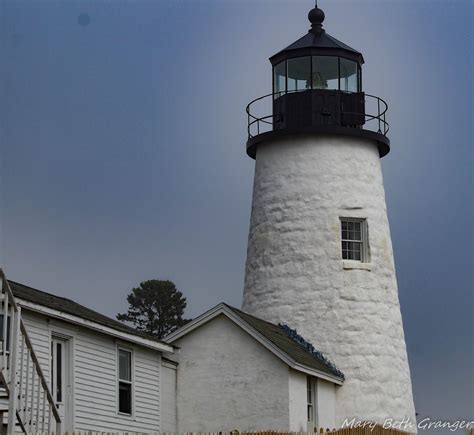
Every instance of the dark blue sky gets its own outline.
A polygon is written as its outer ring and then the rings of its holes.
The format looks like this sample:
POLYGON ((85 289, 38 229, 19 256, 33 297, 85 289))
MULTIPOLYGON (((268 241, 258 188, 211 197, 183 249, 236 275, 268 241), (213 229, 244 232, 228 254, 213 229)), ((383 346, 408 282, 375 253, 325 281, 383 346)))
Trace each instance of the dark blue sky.
MULTIPOLYGON (((195 316, 221 300, 240 307, 242 292, 254 162, 245 155, 246 124, 245 105, 255 97, 271 92, 271 71, 268 57, 303 35, 309 29, 306 15, 313 2, 288 0, 88 1, 41 1, 3 0, 0 4, 1 34, 0 110, 1 180, 1 262, 10 278, 73 299, 111 316, 126 309, 126 293, 143 279, 173 279, 188 298, 188 316, 195 316)), ((472 155, 472 4, 469 0, 355 1, 320 1, 328 32, 364 53, 364 90, 388 100, 392 152, 383 159, 384 178, 417 411, 421 417, 452 419, 472 417, 473 397, 472 155)))

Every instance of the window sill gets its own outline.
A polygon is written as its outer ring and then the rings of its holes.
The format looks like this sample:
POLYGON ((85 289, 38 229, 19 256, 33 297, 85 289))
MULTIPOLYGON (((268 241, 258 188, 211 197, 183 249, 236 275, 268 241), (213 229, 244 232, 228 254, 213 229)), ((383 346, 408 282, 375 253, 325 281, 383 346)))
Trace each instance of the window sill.
POLYGON ((372 270, 372 264, 370 263, 365 263, 357 261, 351 260, 343 260, 343 269, 348 270, 354 269, 370 271, 372 270))

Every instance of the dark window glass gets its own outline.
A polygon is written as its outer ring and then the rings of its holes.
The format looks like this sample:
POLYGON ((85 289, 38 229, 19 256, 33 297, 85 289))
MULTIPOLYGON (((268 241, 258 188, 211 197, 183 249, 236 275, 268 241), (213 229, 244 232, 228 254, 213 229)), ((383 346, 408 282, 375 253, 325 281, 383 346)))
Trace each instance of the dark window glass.
POLYGON ((361 92, 362 90, 362 71, 360 65, 358 65, 358 91, 361 92))
POLYGON ((56 343, 56 402, 58 403, 62 403, 62 344, 60 343, 56 343))
POLYGON ((119 379, 122 380, 131 382, 131 352, 120 349, 119 352, 119 379))
POLYGON ((119 412, 121 413, 132 414, 132 384, 131 363, 131 359, 132 355, 131 352, 123 349, 119 349, 118 353, 119 387, 119 412))
POLYGON ((340 89, 344 91, 354 92, 358 92, 358 66, 356 62, 344 58, 340 58, 340 89))
POLYGON ((4 348, 8 351, 10 350, 10 334, 11 336, 10 327, 10 316, 7 317, 7 336, 5 341, 4 336, 4 329, 3 331, 4 325, 3 326, 4 319, 4 315, 0 313, 0 339, 1 341, 2 339, 4 348))
POLYGON ((303 57, 288 59, 287 63, 288 73, 287 71, 288 82, 287 80, 288 91, 297 91, 311 89, 311 57, 303 57))
POLYGON ((313 89, 320 89, 339 90, 339 75, 338 58, 329 56, 312 56, 312 85, 313 89))
MULTIPOLYGON (((53 392, 53 383, 55 370, 54 367, 54 343, 52 340, 51 345, 51 356, 50 360, 51 374, 51 389, 53 392)), ((53 393, 54 395, 54 392, 53 393)))
POLYGON ((283 94, 286 90, 286 71, 285 60, 274 67, 274 88, 273 92, 276 94, 274 98, 277 98, 283 94))
POLYGON ((131 414, 131 410, 132 396, 131 392, 132 390, 132 385, 128 383, 120 382, 119 383, 119 412, 127 414, 131 414))
POLYGON ((309 422, 313 421, 313 398, 312 385, 312 381, 310 376, 307 376, 307 419, 309 422))

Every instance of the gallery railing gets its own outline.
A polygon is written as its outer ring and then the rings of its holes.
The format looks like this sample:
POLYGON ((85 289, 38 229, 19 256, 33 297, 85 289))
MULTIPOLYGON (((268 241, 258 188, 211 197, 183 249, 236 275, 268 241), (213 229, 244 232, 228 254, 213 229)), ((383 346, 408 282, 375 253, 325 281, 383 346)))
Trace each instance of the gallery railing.
MULTIPOLYGON (((344 106, 344 102, 338 102, 337 109, 333 113, 321 106, 319 115, 326 116, 334 126, 339 126, 357 128, 372 131, 380 134, 386 136, 389 130, 389 125, 386 119, 386 114, 388 110, 388 106, 386 102, 379 97, 363 93, 359 93, 363 96, 362 111, 347 110, 344 106), (344 119, 359 117, 362 121, 352 125, 348 124, 344 119)), ((248 140, 263 133, 282 129, 280 121, 281 115, 276 108, 275 103, 293 93, 306 93, 315 91, 299 90, 297 91, 288 91, 273 93, 257 98, 249 103, 246 108, 246 112, 248 117, 248 140)), ((341 100, 346 97, 356 93, 341 91, 323 91, 320 94, 335 92, 341 100)), ((312 111, 316 110, 313 106, 312 111)))

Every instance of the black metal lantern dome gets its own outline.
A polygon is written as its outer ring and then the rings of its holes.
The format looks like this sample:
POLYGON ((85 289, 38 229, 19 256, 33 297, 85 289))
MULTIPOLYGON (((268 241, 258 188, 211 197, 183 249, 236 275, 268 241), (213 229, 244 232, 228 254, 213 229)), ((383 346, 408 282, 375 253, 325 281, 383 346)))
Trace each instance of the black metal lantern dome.
POLYGON ((290 134, 333 134, 365 137, 376 140, 381 158, 390 151, 390 142, 386 135, 389 128, 386 118, 387 104, 380 98, 364 93, 362 89, 362 64, 365 62, 361 53, 326 33, 322 25, 326 14, 316 6, 307 14, 312 27, 307 34, 270 58, 273 69, 273 93, 256 99, 247 106, 248 128, 247 154, 255 159, 258 144, 270 138, 290 134), (256 114, 266 111, 266 115, 260 116, 256 114))

